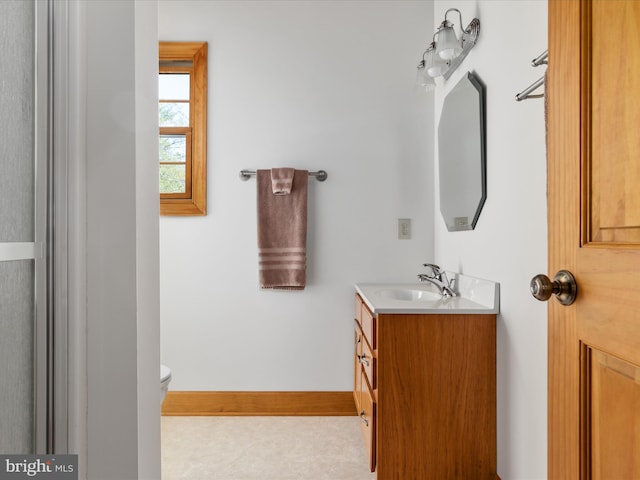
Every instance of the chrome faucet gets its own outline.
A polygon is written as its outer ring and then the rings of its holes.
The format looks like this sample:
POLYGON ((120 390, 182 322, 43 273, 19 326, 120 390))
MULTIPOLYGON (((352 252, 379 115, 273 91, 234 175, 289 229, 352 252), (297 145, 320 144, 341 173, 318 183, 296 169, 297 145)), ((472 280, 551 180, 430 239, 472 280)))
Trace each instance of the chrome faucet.
POLYGON ((439 290, 440 294, 444 297, 454 297, 457 295, 455 291, 455 278, 449 281, 444 271, 437 265, 428 263, 422 265, 430 269, 432 273, 418 274, 417 276, 421 282, 427 281, 435 285, 439 290))

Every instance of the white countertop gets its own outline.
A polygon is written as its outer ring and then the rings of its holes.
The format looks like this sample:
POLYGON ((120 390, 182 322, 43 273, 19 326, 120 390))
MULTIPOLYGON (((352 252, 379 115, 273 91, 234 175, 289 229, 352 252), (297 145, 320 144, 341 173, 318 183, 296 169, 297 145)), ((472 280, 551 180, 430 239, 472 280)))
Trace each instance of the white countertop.
POLYGON ((454 273, 446 272, 449 279, 455 278, 457 297, 442 297, 435 286, 428 282, 414 283, 359 283, 355 285, 356 290, 373 313, 424 314, 499 314, 499 284, 491 281, 454 273), (406 295, 407 299, 398 298, 406 295))

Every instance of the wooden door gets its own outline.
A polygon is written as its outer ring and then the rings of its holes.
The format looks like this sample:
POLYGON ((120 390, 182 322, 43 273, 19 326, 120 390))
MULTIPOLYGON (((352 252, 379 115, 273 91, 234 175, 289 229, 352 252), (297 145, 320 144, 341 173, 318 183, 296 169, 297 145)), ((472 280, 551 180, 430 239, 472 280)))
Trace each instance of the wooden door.
POLYGON ((574 273, 578 286, 577 300, 572 306, 563 306, 551 299, 549 307, 549 479, 606 479, 625 480, 640 479, 640 0, 549 0, 549 64, 547 81, 549 228, 549 275, 564 268, 574 273))

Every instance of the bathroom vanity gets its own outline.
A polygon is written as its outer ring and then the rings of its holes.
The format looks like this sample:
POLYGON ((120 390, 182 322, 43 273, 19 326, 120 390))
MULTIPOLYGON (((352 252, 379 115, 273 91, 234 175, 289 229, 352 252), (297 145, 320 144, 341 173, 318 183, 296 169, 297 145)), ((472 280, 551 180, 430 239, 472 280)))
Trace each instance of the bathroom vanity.
POLYGON ((462 296, 450 298, 443 297, 428 284, 399 285, 356 284, 355 315, 354 397, 370 462, 371 471, 377 471, 377 480, 402 479, 496 479, 496 389, 496 317, 499 307, 499 284, 458 276, 457 280, 462 296))

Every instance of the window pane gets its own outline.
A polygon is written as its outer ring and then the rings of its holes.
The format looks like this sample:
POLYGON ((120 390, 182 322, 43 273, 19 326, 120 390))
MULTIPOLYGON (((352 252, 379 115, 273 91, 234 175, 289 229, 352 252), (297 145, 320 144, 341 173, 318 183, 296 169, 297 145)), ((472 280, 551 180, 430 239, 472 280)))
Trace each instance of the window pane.
POLYGON ((166 103, 162 102, 159 106, 159 124, 161 127, 170 126, 189 126, 189 103, 166 103))
POLYGON ((185 193, 186 175, 186 165, 160 165, 160 193, 185 193))
POLYGON ((190 82, 190 75, 188 74, 160 73, 159 76, 159 98, 163 100, 189 100, 190 82))
POLYGON ((159 138, 159 161, 162 163, 182 163, 186 162, 186 139, 185 135, 161 135, 159 138))

